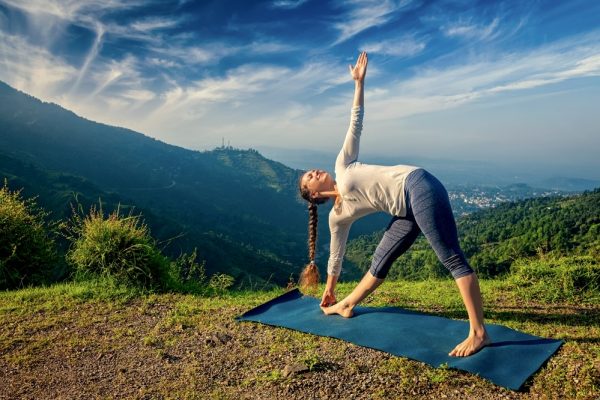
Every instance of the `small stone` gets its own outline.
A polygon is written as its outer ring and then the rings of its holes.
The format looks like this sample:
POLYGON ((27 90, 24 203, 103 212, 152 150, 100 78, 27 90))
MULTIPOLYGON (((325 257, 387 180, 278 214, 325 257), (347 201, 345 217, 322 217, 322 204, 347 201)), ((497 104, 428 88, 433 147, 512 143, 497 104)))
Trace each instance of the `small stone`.
POLYGON ((295 363, 293 364, 289 364, 284 367, 283 372, 283 376, 286 377, 291 376, 289 375, 297 374, 309 371, 309 369, 305 364, 295 363))
POLYGON ((217 333, 215 336, 218 341, 222 344, 224 344, 232 339, 233 338, 229 335, 224 333, 217 333))

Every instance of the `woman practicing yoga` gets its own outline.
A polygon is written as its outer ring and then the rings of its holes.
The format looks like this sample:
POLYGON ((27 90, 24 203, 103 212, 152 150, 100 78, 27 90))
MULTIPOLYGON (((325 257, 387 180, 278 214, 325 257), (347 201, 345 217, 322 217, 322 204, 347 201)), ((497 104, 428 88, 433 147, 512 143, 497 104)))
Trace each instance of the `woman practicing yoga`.
POLYGON ((476 275, 469 265, 459 245, 456 226, 446 190, 436 178, 424 169, 407 165, 383 166, 363 164, 357 161, 364 109, 364 82, 368 62, 367 55, 364 51, 359 56, 355 66, 349 66, 355 87, 350 126, 335 164, 335 179, 323 170, 310 170, 302 176, 299 183, 301 195, 309 204, 309 253, 310 263, 302 273, 301 285, 316 285, 319 280, 318 270, 314 262, 317 218, 317 204, 321 204, 332 198, 335 203, 329 215, 329 225, 331 236, 330 253, 327 270, 328 276, 325 290, 322 297, 321 308, 325 314, 339 314, 345 317, 351 317, 355 306, 371 293, 383 282, 393 262, 413 244, 420 232, 424 234, 439 259, 450 271, 460 291, 469 317, 470 329, 468 337, 450 352, 450 356, 469 356, 490 343, 483 321, 482 299, 476 275), (378 211, 385 211, 393 216, 375 252, 370 269, 350 295, 336 304, 335 288, 341 269, 346 243, 351 225, 358 218, 378 211))

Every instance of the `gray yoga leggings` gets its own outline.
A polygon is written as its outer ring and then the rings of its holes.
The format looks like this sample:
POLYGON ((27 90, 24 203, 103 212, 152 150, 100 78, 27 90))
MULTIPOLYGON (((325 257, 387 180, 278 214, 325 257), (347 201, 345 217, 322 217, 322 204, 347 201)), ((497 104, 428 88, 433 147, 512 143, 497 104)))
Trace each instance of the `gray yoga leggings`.
POLYGON ((371 274, 376 277, 382 279, 386 277, 393 262, 406 251, 407 251, 422 231, 438 258, 451 273, 454 279, 468 275, 474 272, 468 263, 459 245, 457 230, 447 192, 441 182, 426 170, 418 168, 408 175, 405 185, 405 192, 407 207, 407 216, 402 218, 394 216, 386 229, 384 235, 375 251, 370 269, 371 274))

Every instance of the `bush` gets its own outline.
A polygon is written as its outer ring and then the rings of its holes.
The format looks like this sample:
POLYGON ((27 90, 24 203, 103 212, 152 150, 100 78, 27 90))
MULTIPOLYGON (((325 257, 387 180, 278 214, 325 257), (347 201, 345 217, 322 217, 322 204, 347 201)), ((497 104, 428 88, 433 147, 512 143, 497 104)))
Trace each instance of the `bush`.
POLYGON ((232 286, 234 282, 234 278, 232 276, 225 274, 218 274, 218 273, 211 276, 209 283, 209 288, 213 289, 216 294, 222 294, 226 292, 232 286))
POLYGON ((204 262, 200 263, 196 262, 197 254, 197 249, 193 249, 195 250, 189 255, 185 253, 181 255, 175 260, 170 263, 169 276, 169 281, 168 283, 169 289, 173 290, 177 292, 186 293, 205 294, 207 291, 207 280, 204 262))
POLYGON ((600 298, 600 264, 596 258, 587 256, 574 256, 545 260, 519 260, 511 266, 511 274, 508 278, 520 292, 523 297, 547 301, 577 301, 585 297, 595 299, 600 298))
POLYGON ((67 253, 67 260, 75 269, 76 277, 80 278, 101 277, 112 277, 122 284, 138 286, 146 288, 168 287, 170 262, 159 250, 155 241, 150 235, 148 227, 141 220, 141 216, 133 215, 121 216, 119 208, 105 218, 101 208, 92 207, 88 215, 84 217, 76 212, 67 227, 68 237, 72 242, 71 247, 67 253))
POLYGON ((49 233, 53 228, 44 223, 48 213, 37 207, 34 199, 22 199, 21 191, 11 192, 5 180, 4 185, 0 190, 0 289, 8 289, 33 284, 39 284, 47 282, 50 278, 54 265, 58 260, 54 238, 49 233))

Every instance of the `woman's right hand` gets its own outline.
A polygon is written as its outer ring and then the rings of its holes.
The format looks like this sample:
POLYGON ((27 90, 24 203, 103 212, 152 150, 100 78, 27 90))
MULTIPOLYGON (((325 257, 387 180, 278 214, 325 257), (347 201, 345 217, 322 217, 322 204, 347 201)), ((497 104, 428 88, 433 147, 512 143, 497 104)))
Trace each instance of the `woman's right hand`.
POLYGON ((353 80, 361 82, 364 80, 366 73, 368 61, 367 53, 363 51, 358 58, 355 66, 349 65, 350 75, 352 76, 353 80))
POLYGON ((322 299, 320 305, 322 307, 326 307, 334 305, 337 302, 333 288, 326 288, 323 294, 322 299))

